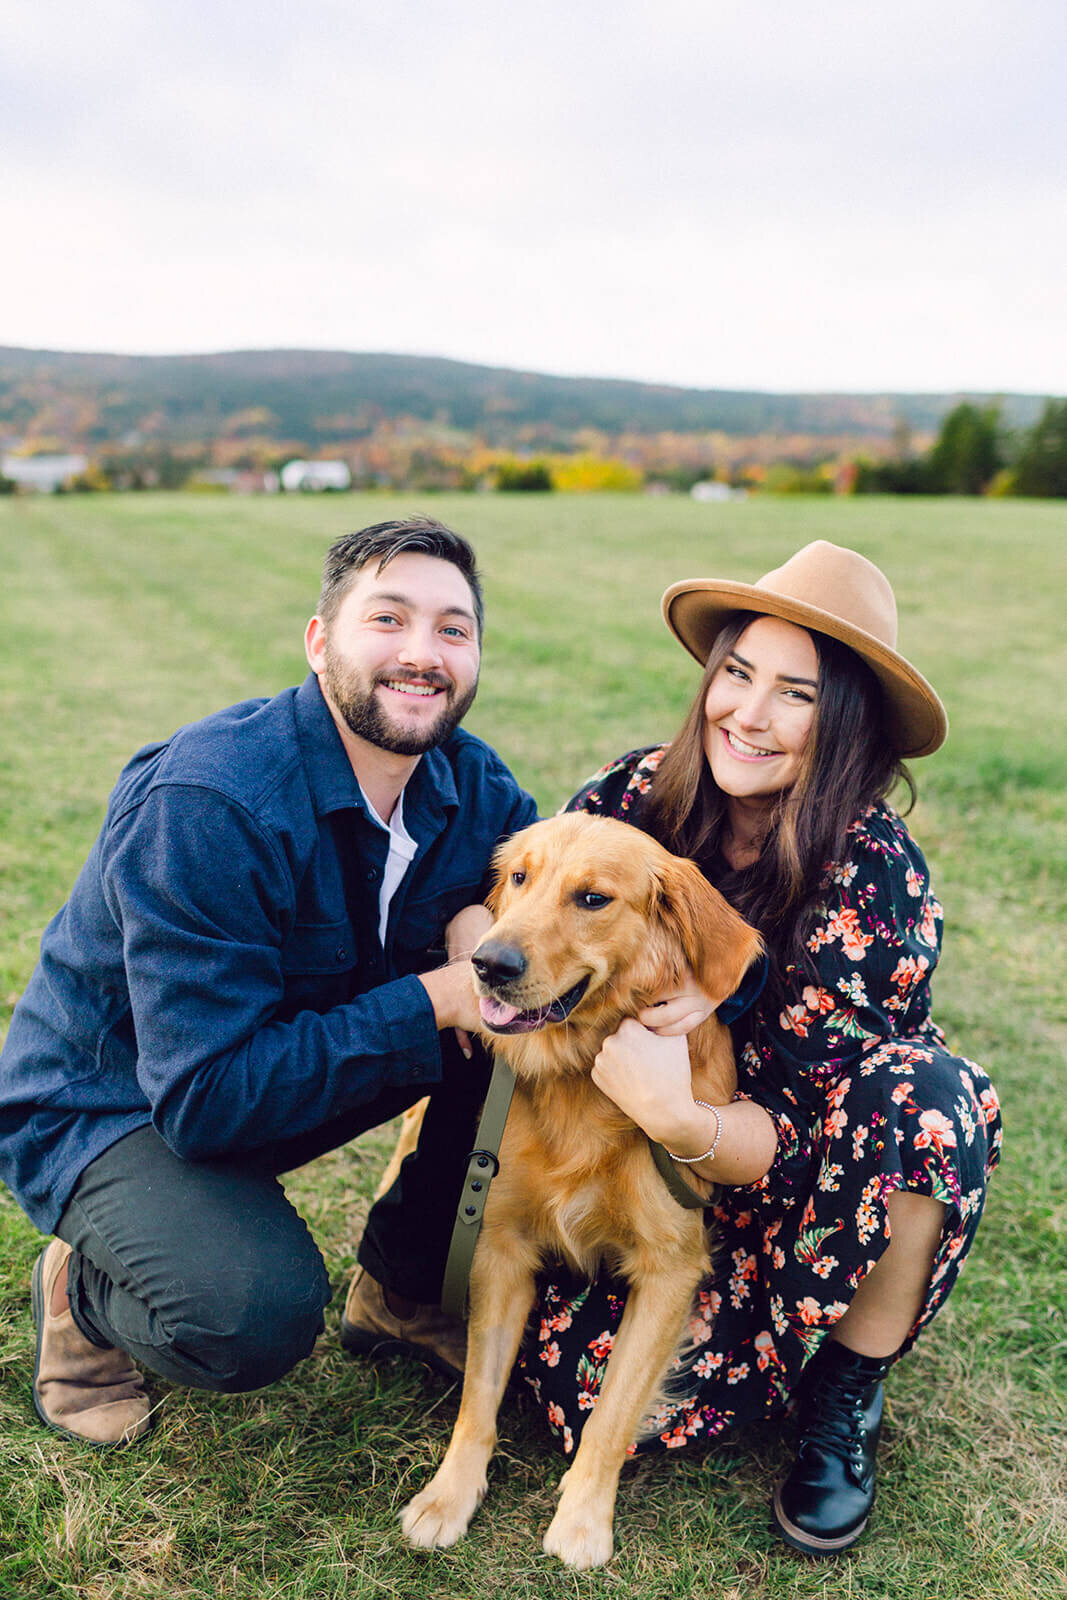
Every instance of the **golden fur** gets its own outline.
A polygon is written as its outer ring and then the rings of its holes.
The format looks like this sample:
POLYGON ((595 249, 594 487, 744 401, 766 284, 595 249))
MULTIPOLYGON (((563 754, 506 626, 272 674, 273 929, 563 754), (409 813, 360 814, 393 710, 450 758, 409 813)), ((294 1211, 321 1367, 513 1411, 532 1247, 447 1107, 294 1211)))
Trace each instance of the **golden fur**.
MULTIPOLYGON (((436 1477, 402 1512, 403 1529, 412 1544, 432 1549, 459 1539, 486 1490, 486 1469, 496 1441, 495 1418, 535 1294, 535 1273, 544 1258, 561 1257, 591 1278, 603 1261, 627 1280, 631 1288, 598 1403, 586 1424, 543 1547, 572 1567, 589 1568, 611 1559, 615 1494, 621 1466, 684 1330, 694 1291, 709 1262, 701 1212, 680 1207, 653 1165, 647 1138, 593 1083, 589 1073, 602 1043, 622 1021, 668 991, 688 965, 706 993, 718 1000, 733 992, 761 946, 758 937, 709 885, 693 864, 669 854, 650 837, 620 821, 571 813, 527 828, 500 848, 490 906, 497 920, 475 955, 484 1017, 534 1013, 589 980, 571 1015, 525 1032, 485 1033, 514 1069, 516 1088, 472 1270, 468 1354, 462 1401, 452 1440, 436 1477), (497 960, 502 954, 523 970, 507 978, 497 960)), ((720 1106, 731 1099, 737 1082, 728 1030, 714 1016, 688 1037, 694 1096, 720 1106)))

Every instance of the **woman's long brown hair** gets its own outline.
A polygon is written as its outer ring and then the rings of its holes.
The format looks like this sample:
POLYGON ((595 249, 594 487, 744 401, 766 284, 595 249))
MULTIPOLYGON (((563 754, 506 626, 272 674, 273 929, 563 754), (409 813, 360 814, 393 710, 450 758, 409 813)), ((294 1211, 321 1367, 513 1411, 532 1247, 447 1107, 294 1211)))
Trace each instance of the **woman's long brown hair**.
POLYGON ((818 659, 818 680, 814 718, 795 784, 779 798, 756 862, 740 871, 729 867, 722 852, 727 825, 727 797, 714 781, 704 751, 704 705, 709 685, 757 612, 732 613, 717 636, 689 714, 655 774, 645 811, 644 825, 671 850, 696 861, 728 900, 763 934, 771 956, 771 989, 779 987, 789 965, 810 966, 804 942, 828 867, 844 855, 847 827, 902 780, 914 803, 914 783, 894 751, 887 732, 882 692, 875 675, 851 649, 826 635, 811 632, 818 659))

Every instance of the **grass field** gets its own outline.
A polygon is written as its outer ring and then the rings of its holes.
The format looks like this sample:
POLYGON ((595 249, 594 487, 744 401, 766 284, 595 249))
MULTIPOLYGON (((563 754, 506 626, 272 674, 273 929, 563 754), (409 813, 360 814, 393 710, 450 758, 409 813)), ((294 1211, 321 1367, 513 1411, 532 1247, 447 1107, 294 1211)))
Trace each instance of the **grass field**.
MULTIPOLYGON (((952 1301, 891 1379, 879 1498, 870 1534, 849 1556, 821 1565, 790 1554, 768 1533, 767 1499, 788 1452, 776 1429, 751 1429, 694 1458, 642 1460, 623 1475, 614 1562, 580 1579, 539 1553, 561 1465, 522 1400, 508 1401, 488 1501, 455 1551, 421 1558, 401 1545, 395 1512, 429 1474, 456 1415, 457 1389, 402 1361, 376 1370, 341 1356, 336 1298, 316 1354, 284 1383, 250 1397, 214 1397, 153 1386, 161 1424, 141 1448, 104 1458, 41 1430, 30 1407, 29 1273, 40 1241, 10 1197, 0 1194, 0 1596, 181 1600, 428 1596, 460 1600, 571 1596, 722 1600, 1026 1600, 1067 1594, 1067 1108, 1064 902, 1067 859, 1067 752, 1065 744, 1067 505, 1012 502, 762 499, 720 506, 633 497, 470 497, 259 500, 131 496, 0 501, 0 1028, 33 967, 41 928, 63 899, 93 839, 116 771, 138 745, 243 696, 271 693, 303 676, 302 636, 326 543, 348 527, 428 508, 473 538, 485 569, 489 616, 482 692, 467 724, 497 746, 547 811, 607 757, 671 733, 696 685, 696 669, 659 622, 658 595, 670 580, 700 574, 753 579, 815 536, 853 545, 885 567, 899 596, 902 647, 942 691, 953 727, 945 750, 915 767, 921 800, 912 820, 947 910, 946 954, 935 985, 936 1013, 957 1048, 989 1065, 1004 1100, 1008 1147, 976 1248, 952 1301)), ((303 1170, 290 1184, 342 1291, 388 1140, 375 1134, 303 1170)))

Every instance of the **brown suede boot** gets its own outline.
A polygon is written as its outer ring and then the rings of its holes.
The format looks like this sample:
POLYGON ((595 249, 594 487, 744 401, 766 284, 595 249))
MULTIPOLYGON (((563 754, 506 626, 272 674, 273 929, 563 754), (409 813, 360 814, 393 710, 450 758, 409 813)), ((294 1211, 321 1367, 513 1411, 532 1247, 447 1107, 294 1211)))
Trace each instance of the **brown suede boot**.
POLYGON ((466 1358, 466 1324, 444 1314, 439 1306, 416 1305, 410 1315, 401 1317, 389 1309, 382 1286, 361 1267, 357 1270, 349 1289, 341 1322, 341 1343, 348 1351, 373 1357, 399 1353, 410 1355, 449 1377, 462 1377, 466 1358))
POLYGON ((104 1449, 126 1445, 145 1434, 150 1428, 150 1404, 141 1375, 123 1351, 95 1346, 78 1329, 68 1308, 58 1315, 52 1312, 52 1294, 57 1279, 71 1256, 71 1246, 54 1238, 37 1259, 32 1277, 32 1306, 37 1335, 33 1390, 34 1407, 42 1421, 54 1431, 104 1449))

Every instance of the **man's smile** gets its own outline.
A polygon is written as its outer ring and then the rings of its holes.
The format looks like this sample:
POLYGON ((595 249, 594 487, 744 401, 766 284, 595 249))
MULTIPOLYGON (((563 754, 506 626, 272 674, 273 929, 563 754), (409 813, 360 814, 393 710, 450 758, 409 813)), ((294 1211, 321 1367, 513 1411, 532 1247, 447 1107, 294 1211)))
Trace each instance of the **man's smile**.
POLYGON ((386 688, 402 694, 427 697, 445 692, 444 688, 440 685, 416 683, 403 680, 385 679, 381 681, 386 688))
POLYGON ((453 685, 438 674, 421 674, 415 677, 409 677, 394 674, 381 676, 376 680, 378 686, 410 699, 428 699, 449 694, 453 685))

